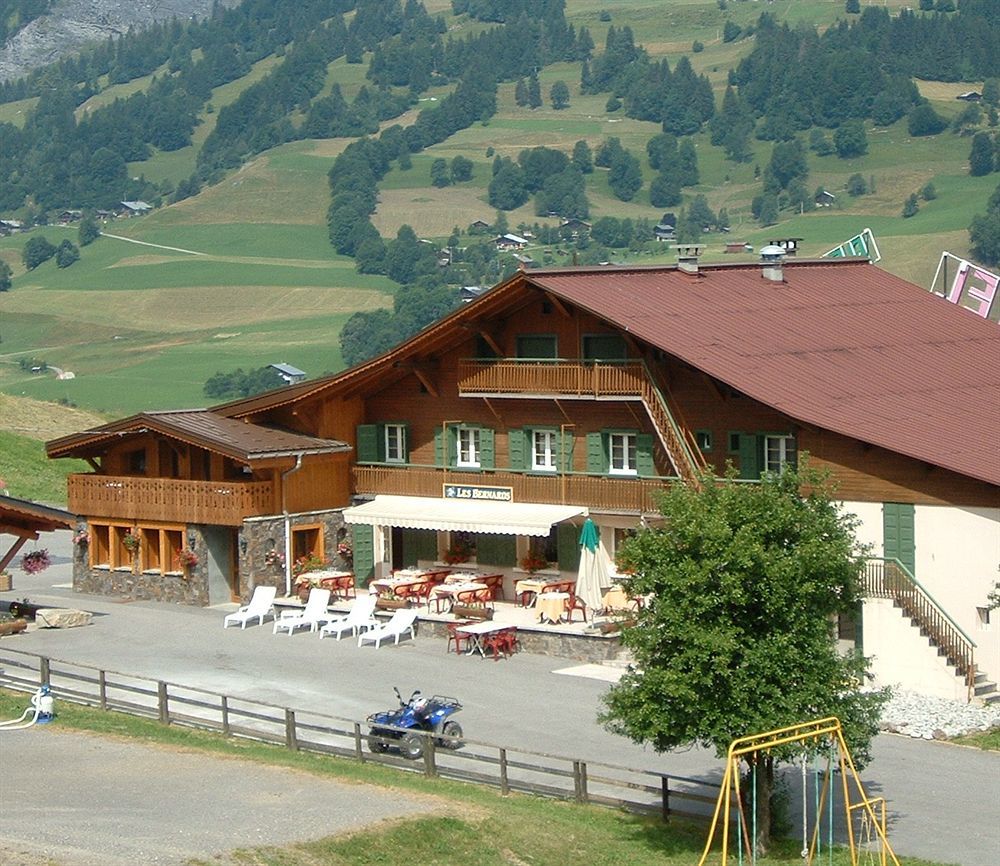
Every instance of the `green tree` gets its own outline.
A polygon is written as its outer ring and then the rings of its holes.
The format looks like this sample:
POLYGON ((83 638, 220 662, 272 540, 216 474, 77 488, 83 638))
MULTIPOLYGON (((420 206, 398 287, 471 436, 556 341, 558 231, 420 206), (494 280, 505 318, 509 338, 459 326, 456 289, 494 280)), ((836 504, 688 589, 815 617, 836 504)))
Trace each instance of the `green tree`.
POLYGON ((848 120, 835 130, 833 140, 838 156, 842 159, 852 158, 864 155, 868 149, 868 142, 863 122, 859 120, 848 120))
POLYGON ((586 174, 592 173, 594 168, 593 159, 590 147, 585 140, 580 140, 575 143, 572 155, 572 163, 581 173, 586 174))
POLYGON ((488 201, 494 207, 501 210, 509 210, 519 207, 527 201, 529 194, 526 187, 525 174, 521 167, 508 158, 503 158, 488 186, 488 201))
POLYGON ((29 239, 22 250, 22 261, 27 270, 32 270, 53 257, 57 251, 57 247, 41 236, 37 236, 29 239))
POLYGON ((970 176, 983 176, 992 172, 994 164, 994 147, 991 135, 985 132, 978 132, 973 136, 969 158, 970 176))
POLYGON ((472 179, 473 173, 474 163, 465 157, 458 155, 453 158, 451 162, 451 179, 453 183, 465 182, 472 179))
POLYGON ((55 256, 57 267, 61 269, 69 267, 80 259, 80 253, 78 247, 69 240, 65 238, 59 245, 55 256))
POLYGON ((919 210, 918 196, 914 193, 909 196, 903 206, 902 215, 905 218, 909 218, 915 216, 919 210))
POLYGON ((631 201, 642 186, 642 178, 641 167, 637 158, 630 152, 623 149, 615 157, 609 169, 608 182, 613 193, 622 201, 631 201))
POLYGON ((855 197, 865 195, 868 191, 866 182, 863 176, 859 173, 855 173, 848 178, 847 185, 847 191, 850 196, 855 197))
MULTIPOLYGON (((695 744, 714 749, 721 759, 734 738, 826 716, 838 716, 857 765, 866 765, 887 692, 860 692, 866 677, 866 660, 858 653, 842 656, 831 636, 831 616, 853 616, 861 599, 861 575, 865 564, 855 536, 858 519, 841 511, 818 472, 787 468, 780 473, 765 473, 758 484, 736 484, 734 470, 722 481, 706 477, 701 489, 675 483, 659 501, 665 527, 644 529, 623 544, 619 565, 627 570, 626 591, 652 600, 636 613, 636 625, 624 629, 621 640, 635 661, 606 695, 600 720, 613 732, 661 751, 695 744)), ((758 835, 764 853, 768 847, 775 762, 795 759, 791 748, 770 753, 755 775, 758 835)))
POLYGON ((681 204, 682 198, 681 185, 675 171, 668 169, 662 171, 651 181, 649 191, 650 204, 655 208, 675 206, 681 204))
POLYGON ((12 272, 10 267, 5 260, 0 259, 0 292, 5 292, 10 290, 12 286, 12 272))
POLYGON ((937 198, 936 188, 932 182, 928 182, 920 191, 920 198, 928 202, 937 198))
POLYGON ((907 116, 907 123, 908 131, 911 136, 918 137, 933 135, 940 133, 947 127, 947 121, 938 114, 929 103, 925 102, 914 107, 907 116))
POLYGON ((860 14, 861 9, 860 6, 860 0, 846 0, 845 7, 845 11, 850 14, 860 14))
POLYGON ((96 240, 102 234, 99 226, 95 219, 89 216, 85 216, 81 221, 78 231, 78 241, 80 246, 86 246, 96 240))
POLYGON ((727 43, 735 41, 743 31, 734 21, 727 20, 723 28, 723 42, 727 43))
POLYGON ((568 87, 564 81, 558 79, 552 86, 550 90, 550 99, 554 110, 560 110, 569 106, 570 102, 570 95, 568 87))
POLYGON ((430 176, 432 185, 439 188, 447 186, 451 184, 451 177, 448 166, 447 160, 443 158, 437 158, 432 162, 430 170, 430 176))
POLYGON ((778 220, 778 203, 777 196, 766 192, 760 199, 759 206, 757 210, 759 222, 763 226, 767 226, 776 224, 778 220))
POLYGON ((974 254, 982 262, 989 265, 1000 265, 1000 186, 998 186, 991 196, 987 208, 987 212, 974 217, 969 229, 971 246, 974 254))
POLYGON ((540 84, 536 74, 533 71, 529 78, 527 86, 527 106, 533 109, 540 107, 542 104, 542 100, 540 84))
POLYGON ((984 81, 982 92, 982 101, 988 105, 995 107, 1000 105, 1000 78, 992 77, 984 81))

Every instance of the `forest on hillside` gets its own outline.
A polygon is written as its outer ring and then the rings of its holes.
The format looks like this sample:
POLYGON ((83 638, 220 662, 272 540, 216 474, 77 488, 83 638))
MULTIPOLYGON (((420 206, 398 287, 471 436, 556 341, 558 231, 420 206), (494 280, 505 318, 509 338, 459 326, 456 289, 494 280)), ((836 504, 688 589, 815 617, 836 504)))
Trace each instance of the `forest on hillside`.
MULTIPOLYGON (((674 62, 650 56, 627 24, 609 26, 602 46, 566 19, 565 0, 452 0, 452 13, 478 26, 454 33, 418 0, 248 0, 198 21, 170 21, 122 36, 0 87, 0 103, 36 98, 23 126, 0 122, 0 213, 17 213, 24 221, 44 223, 55 210, 109 208, 123 199, 167 203, 191 197, 258 153, 297 139, 354 138, 330 167, 329 237, 336 252, 353 257, 360 273, 385 275, 401 285, 392 311, 356 313, 342 333, 343 359, 351 364, 392 345, 455 305, 454 287, 498 280, 492 236, 448 239, 447 256, 405 224, 394 238, 383 238, 373 224, 381 182, 393 166, 406 170, 416 154, 496 114, 498 84, 513 83, 517 104, 536 108, 547 96, 556 110, 569 99, 565 81, 542 94, 538 72, 554 63, 578 63, 580 92, 607 97, 607 111, 658 125, 643 152, 632 152, 611 136, 593 150, 581 139, 570 153, 541 146, 493 159, 486 197, 498 215, 488 230, 502 235, 508 228, 504 214, 532 200, 538 217, 590 218, 586 176, 605 169, 611 194, 622 201, 647 200, 652 208, 678 208, 673 224, 678 240, 696 242, 705 228, 726 229, 728 217, 690 189, 699 183, 698 157, 691 137, 707 131, 711 144, 733 165, 749 161, 752 141, 774 142, 769 161, 761 165, 751 213, 763 226, 775 223, 781 213, 811 210, 820 191, 809 184, 810 155, 862 156, 868 148, 867 131, 904 121, 911 137, 958 132, 969 149, 970 173, 981 176, 999 171, 1000 5, 992 0, 961 0, 954 11, 889 10, 869 5, 824 30, 786 24, 766 12, 745 28, 727 20, 721 39, 746 45, 718 104, 711 82, 684 55, 674 62), (215 125, 198 149, 194 173, 177 183, 147 181, 140 165, 153 154, 187 148, 206 112, 215 113, 215 125), (982 99, 951 122, 939 116, 914 85, 914 78, 942 81, 984 81, 982 99), (265 57, 276 60, 269 71, 216 111, 210 102, 213 88, 240 79, 265 57), (329 64, 337 60, 364 67, 364 84, 349 101, 336 83, 327 87, 329 64), (148 85, 99 108, 79 109, 104 88, 133 81, 151 75, 148 85), (412 107, 433 87, 447 92, 410 125, 384 125, 412 107), (656 175, 644 189, 643 163, 656 175)), ((602 216, 584 233, 531 226, 534 236, 574 246, 579 263, 606 260, 610 250, 649 242, 656 227, 649 221, 602 216)), ((975 248, 987 263, 1000 257, 995 208, 972 225, 975 248)), ((435 187, 468 181, 473 168, 468 159, 435 159, 430 172, 435 187)), ((45 3, 19 0, 1 6, 8 24, 44 12, 45 3)), ((851 179, 852 195, 865 193, 872 182, 859 174, 851 179)))

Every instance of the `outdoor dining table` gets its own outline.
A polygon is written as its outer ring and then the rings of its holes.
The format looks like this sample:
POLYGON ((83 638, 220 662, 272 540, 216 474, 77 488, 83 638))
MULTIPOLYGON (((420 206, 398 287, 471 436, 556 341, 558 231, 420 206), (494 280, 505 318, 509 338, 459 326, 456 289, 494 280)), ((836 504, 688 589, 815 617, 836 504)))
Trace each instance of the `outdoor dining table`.
POLYGON ((486 651, 483 641, 486 636, 500 632, 514 629, 515 627, 509 624, 485 621, 462 626, 455 631, 470 636, 470 646, 466 654, 471 655, 478 651, 485 659, 486 651))
POLYGON ((420 583, 425 579, 428 572, 425 570, 407 570, 396 571, 390 578, 382 578, 374 580, 369 584, 370 590, 374 590, 377 594, 387 593, 391 593, 395 594, 395 590, 399 587, 420 583))
POLYGON ((565 602, 570 597, 568 593, 562 592, 544 592, 537 595, 536 600, 536 607, 539 614, 539 619, 541 623, 547 619, 550 623, 555 624, 561 621, 565 612, 565 602))
MULTIPOLYGON (((432 588, 428 598, 428 607, 431 600, 438 601, 438 600, 447 601, 450 609, 453 605, 459 593, 470 591, 484 590, 488 589, 487 585, 473 581, 467 580, 460 582, 449 582, 446 579, 446 583, 437 585, 432 588)), ((440 604, 436 607, 440 612, 440 604)))
POLYGON ((557 576, 552 578, 529 578, 518 580, 515 585, 515 599, 520 598, 523 594, 532 593, 532 597, 530 602, 523 606, 533 606, 539 594, 546 592, 549 586, 565 582, 557 576))

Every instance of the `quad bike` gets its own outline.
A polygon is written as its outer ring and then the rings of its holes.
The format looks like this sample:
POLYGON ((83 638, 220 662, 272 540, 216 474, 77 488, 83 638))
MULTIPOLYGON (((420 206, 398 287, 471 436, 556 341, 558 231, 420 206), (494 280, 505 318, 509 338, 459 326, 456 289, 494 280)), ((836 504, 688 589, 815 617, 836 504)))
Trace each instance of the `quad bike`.
POLYGON ((399 703, 399 707, 371 714, 367 720, 370 727, 367 740, 370 751, 381 754, 392 748, 398 749, 402 755, 412 760, 417 760, 423 755, 425 739, 421 732, 434 733, 436 746, 457 750, 462 744, 463 731, 459 723, 450 717, 463 708, 457 699, 436 695, 425 699, 419 690, 415 690, 408 700, 403 701, 398 688, 393 688, 399 703))

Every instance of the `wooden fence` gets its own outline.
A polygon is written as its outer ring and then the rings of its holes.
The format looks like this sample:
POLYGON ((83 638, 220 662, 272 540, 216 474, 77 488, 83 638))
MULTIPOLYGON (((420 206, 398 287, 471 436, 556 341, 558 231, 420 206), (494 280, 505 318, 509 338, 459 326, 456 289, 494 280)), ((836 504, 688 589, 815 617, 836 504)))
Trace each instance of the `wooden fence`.
POLYGON ((718 797, 719 785, 702 780, 529 750, 516 746, 501 746, 466 738, 459 749, 442 748, 426 733, 423 757, 414 763, 393 752, 376 754, 366 750, 367 723, 326 714, 280 707, 248 699, 231 697, 188 686, 149 679, 0 647, 0 686, 28 693, 47 682, 56 701, 64 700, 157 720, 162 723, 187 726, 278 745, 297 751, 306 751, 392 766, 431 777, 455 779, 499 788, 503 794, 515 791, 660 815, 665 822, 673 816, 708 821, 718 797))

